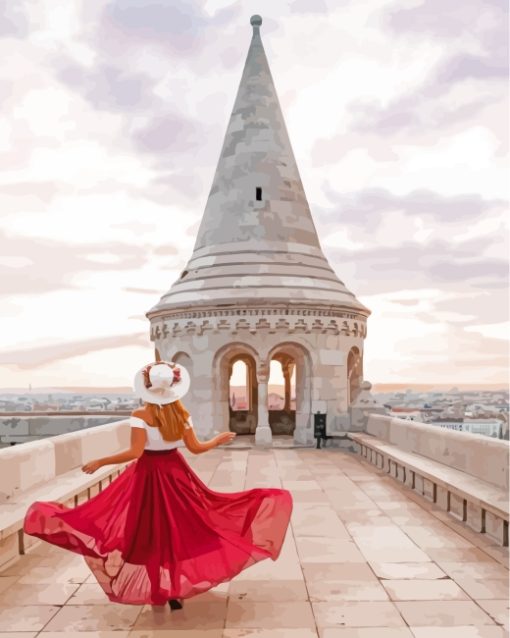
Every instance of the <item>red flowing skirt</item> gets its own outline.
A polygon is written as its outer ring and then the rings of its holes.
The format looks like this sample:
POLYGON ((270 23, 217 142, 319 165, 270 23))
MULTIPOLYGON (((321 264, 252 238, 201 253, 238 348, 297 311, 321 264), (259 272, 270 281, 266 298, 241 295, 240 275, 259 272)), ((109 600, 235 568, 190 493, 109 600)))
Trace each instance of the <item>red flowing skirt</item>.
POLYGON ((177 449, 162 451, 146 451, 102 491, 83 504, 70 508, 60 503, 36 501, 29 506, 24 521, 24 532, 82 555, 109 599, 117 603, 163 605, 170 598, 189 598, 231 579, 244 569, 265 558, 278 559, 292 513, 292 498, 289 491, 277 488, 258 488, 232 493, 220 493, 209 489, 198 477, 177 449))

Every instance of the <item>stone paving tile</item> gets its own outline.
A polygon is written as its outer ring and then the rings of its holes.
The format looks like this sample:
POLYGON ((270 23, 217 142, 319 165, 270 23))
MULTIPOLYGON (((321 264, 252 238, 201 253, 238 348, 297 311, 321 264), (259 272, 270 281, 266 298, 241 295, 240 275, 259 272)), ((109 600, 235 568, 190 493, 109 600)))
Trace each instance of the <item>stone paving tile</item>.
POLYGON ((455 532, 451 531, 449 528, 442 524, 432 525, 431 524, 418 526, 414 525, 401 525, 402 531, 406 534, 422 549, 453 548, 458 549, 467 548, 471 548, 472 544, 464 538, 455 532))
POLYGON ((366 560, 370 562, 430 562, 429 558, 425 552, 417 547, 384 547, 378 548, 371 547, 369 543, 357 540, 361 552, 366 560))
POLYGON ((0 608, 0 631, 20 632, 23 631, 37 631, 43 628, 46 624, 61 608, 57 606, 45 605, 27 605, 25 606, 13 606, 4 608, 0 608))
POLYGON ((288 480, 286 479, 282 481, 283 488, 293 492, 296 491, 322 491, 321 487, 317 481, 311 478, 304 480, 288 480))
POLYGON ((302 564, 323 562, 328 563, 352 562, 361 563, 365 562, 363 555, 353 541, 337 541, 331 538, 307 537, 297 537, 296 542, 298 553, 302 564))
POLYGON ((478 605, 483 608, 493 620, 498 624, 504 625, 509 623, 509 614, 510 606, 508 598, 504 599, 498 600, 478 600, 478 605))
POLYGON ((382 580, 381 583, 388 593, 391 600, 413 601, 426 600, 430 601, 435 600, 469 600, 468 596, 455 582, 450 579, 430 580, 432 579, 415 580, 382 580))
POLYGON ((484 612, 477 604, 471 601, 420 601, 404 602, 396 601, 395 604, 402 614, 407 624, 411 626, 421 626, 425 625, 440 626, 478 625, 495 624, 491 617, 484 612))
POLYGON ((315 622, 310 603, 306 602, 257 602, 235 601, 231 598, 228 603, 225 628, 255 628, 270 629, 277 628, 282 629, 289 628, 315 628, 315 622))
POLYGON ((354 627, 397 627, 405 625, 403 618, 394 604, 390 602, 372 601, 368 602, 350 601, 344 601, 340 602, 322 602, 312 603, 313 610, 318 628, 327 627, 349 626, 354 627))
POLYGON ((506 638, 505 632, 501 627, 486 625, 475 626, 471 625, 459 625, 452 627, 429 626, 417 627, 410 627, 414 638, 506 638))
POLYGON ((0 638, 35 638, 39 635, 38 632, 14 632, 16 633, 10 632, 12 631, 6 632, 0 631, 0 638))
POLYGON ((455 582, 472 598, 476 600, 493 599, 509 599, 509 583, 507 578, 503 579, 494 579, 484 578, 476 579, 470 576, 455 575, 455 582))
POLYGON ((307 583, 310 600, 312 602, 353 601, 389 601, 388 595, 377 579, 369 581, 329 580, 315 581, 311 581, 307 583))
MULTIPOLYGON (((156 630, 131 630, 128 635, 128 638, 223 638, 224 629, 208 629, 204 630, 190 629, 171 629, 170 631, 166 629, 160 629, 156 630)), ((116 638, 116 635, 111 637, 116 638)))
POLYGON ((110 602, 106 594, 99 584, 95 583, 84 583, 79 585, 67 602, 68 605, 104 605, 110 602))
POLYGON ((273 628, 269 629, 253 628, 244 628, 242 629, 225 629, 223 632, 222 638, 318 638, 318 634, 314 628, 285 628, 281 629, 273 628))
POLYGON ((487 562, 492 563, 494 562, 493 558, 483 550, 473 546, 465 548, 455 548, 451 547, 437 548, 428 548, 427 553, 433 561, 440 562, 487 562))
POLYGON ((461 562, 437 561, 441 569, 452 578, 454 579, 458 576, 470 576, 476 579, 503 579, 508 578, 509 571, 494 560, 492 563, 486 561, 476 562, 461 562))
POLYGON ((228 593, 231 599, 253 602, 269 602, 273 601, 277 602, 290 601, 306 601, 308 597, 307 589, 303 580, 259 581, 240 580, 234 579, 230 584, 228 593))
POLYGON ((331 580, 367 582, 374 581, 378 582, 369 566, 365 563, 343 562, 339 563, 311 563, 303 564, 303 569, 304 577, 307 583, 318 581, 331 580))
POLYGON ((68 632, 93 631, 107 630, 116 631, 129 630, 133 625, 140 613, 140 606, 105 604, 103 605, 67 605, 61 608, 44 627, 45 630, 50 631, 65 632, 67 637, 68 632))
POLYGON ((335 511, 327 505, 323 505, 312 503, 295 503, 293 510, 291 523, 294 536, 320 536, 321 538, 330 537, 340 540, 350 540, 350 535, 345 526, 340 519, 335 511))
POLYGON ((414 638, 410 630, 405 627, 366 627, 356 628, 345 627, 341 628, 323 628, 319 630, 319 634, 320 638, 414 638))
POLYGON ((227 605, 227 599, 217 602, 196 602, 192 604, 185 600, 183 609, 172 612, 168 606, 144 606, 132 628, 136 630, 172 630, 172 637, 174 629, 191 630, 220 629, 224 627, 227 605))
POLYGON ((372 525, 361 525, 357 523, 352 523, 346 522, 346 527, 358 545, 373 548, 403 548, 416 549, 416 544, 396 525, 385 525, 379 524, 376 526, 372 525))
POLYGON ((370 561, 368 563, 378 577, 382 579, 391 579, 395 580, 404 579, 438 579, 445 578, 446 574, 434 562, 403 562, 399 563, 393 562, 384 562, 370 561))
MULTIPOLYGON (((82 558, 79 563, 68 564, 63 567, 59 567, 58 564, 54 565, 45 565, 32 567, 22 576, 17 580, 18 584, 52 584, 56 582, 64 583, 79 584, 84 582, 90 576, 90 570, 82 558)), ((66 551, 61 549, 62 552, 66 551)))
POLYGON ((16 583, 0 594, 0 607, 20 606, 29 605, 64 605, 80 585, 56 582, 51 584, 33 584, 27 585, 16 583))
MULTIPOLYGON (((126 638, 130 635, 128 631, 107 631, 61 631, 57 632, 51 631, 43 631, 36 635, 41 638, 126 638)), ((16 636, 11 637, 16 638, 16 636)))
POLYGON ((19 577, 17 576, 0 576, 0 595, 6 590, 16 583, 19 577))
POLYGON ((390 525, 394 522, 380 510, 372 508, 367 510, 365 507, 355 508, 351 506, 348 508, 342 508, 337 514, 346 525, 349 523, 356 523, 368 525, 373 524, 390 525))

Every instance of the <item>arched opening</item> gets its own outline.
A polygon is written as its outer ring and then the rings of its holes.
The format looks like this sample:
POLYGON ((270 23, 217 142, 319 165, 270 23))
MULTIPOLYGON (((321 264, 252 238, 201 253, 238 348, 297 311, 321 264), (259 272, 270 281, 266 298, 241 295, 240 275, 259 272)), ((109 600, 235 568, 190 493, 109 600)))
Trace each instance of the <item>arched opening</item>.
POLYGON ((229 429, 238 434, 254 434, 257 422, 256 400, 253 399, 257 394, 257 382, 255 372, 256 366, 254 358, 250 355, 246 354, 242 354, 231 357, 229 364, 229 429))
POLYGON ((232 365, 232 373, 230 377, 229 392, 229 401, 230 409, 234 412, 250 409, 250 391, 248 379, 249 373, 249 368, 245 361, 240 359, 232 365))
POLYGON ((361 389, 361 383, 363 378, 362 363, 362 358, 359 349, 354 345, 349 352, 347 360, 348 393, 348 404, 351 405, 354 400, 355 400, 361 389))
POLYGON ((190 356, 186 353, 181 351, 176 353, 171 360, 176 363, 178 363, 187 369, 192 379, 194 379, 193 370, 192 360, 190 356))
POLYGON ((268 401, 269 423, 273 434, 292 434, 295 428, 296 398, 295 389, 296 365, 293 358, 283 353, 279 353, 274 356, 270 362, 270 373, 268 383, 268 401))
POLYGON ((227 429, 238 434, 254 434, 256 429, 258 416, 258 392, 256 372, 256 353, 248 344, 232 343, 219 350, 216 354, 213 363, 213 402, 215 406, 215 413, 213 417, 217 424, 217 430, 227 429), (235 394, 235 405, 233 400, 235 394))
POLYGON ((273 378, 279 379, 283 386, 282 397, 284 406, 279 410, 269 410, 269 422, 273 434, 293 434, 296 441, 305 442, 307 429, 310 425, 311 415, 311 388, 312 376, 311 357, 305 347, 295 342, 286 342, 278 345, 269 352, 268 359, 271 363, 270 372, 274 370, 275 374, 271 374, 270 388, 271 393, 273 378))

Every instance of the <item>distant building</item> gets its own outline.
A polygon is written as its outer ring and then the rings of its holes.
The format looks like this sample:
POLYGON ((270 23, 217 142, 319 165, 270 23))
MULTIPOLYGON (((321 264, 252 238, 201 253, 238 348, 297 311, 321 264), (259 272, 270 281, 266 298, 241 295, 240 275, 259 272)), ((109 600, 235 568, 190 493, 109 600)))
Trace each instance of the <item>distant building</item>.
POLYGON ((493 419, 479 419, 477 420, 439 420, 428 422, 432 425, 449 429, 488 436, 495 438, 503 438, 503 423, 501 420, 493 419))

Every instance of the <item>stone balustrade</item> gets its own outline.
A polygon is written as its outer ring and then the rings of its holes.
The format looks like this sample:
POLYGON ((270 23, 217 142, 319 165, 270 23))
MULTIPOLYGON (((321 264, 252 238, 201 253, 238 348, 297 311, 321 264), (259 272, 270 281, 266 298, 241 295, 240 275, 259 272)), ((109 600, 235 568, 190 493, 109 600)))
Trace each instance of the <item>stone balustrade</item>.
POLYGON ((25 513, 29 505, 36 500, 57 501, 73 507, 94 496, 120 474, 127 464, 113 465, 102 467, 93 474, 84 474, 81 469, 82 465, 93 459, 114 454, 130 448, 130 429, 127 419, 75 432, 54 436, 46 439, 0 449, 0 571, 11 564, 32 545, 40 541, 36 538, 25 535, 22 528, 25 513))
POLYGON ((358 445, 358 452, 369 461, 409 487, 418 492, 476 531, 488 534, 505 547, 508 543, 509 442, 480 435, 440 428, 435 426, 373 413, 368 419, 365 433, 350 433, 348 437, 358 445))

